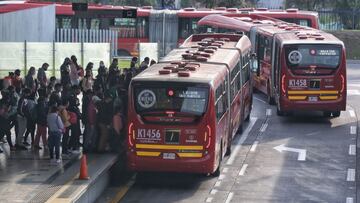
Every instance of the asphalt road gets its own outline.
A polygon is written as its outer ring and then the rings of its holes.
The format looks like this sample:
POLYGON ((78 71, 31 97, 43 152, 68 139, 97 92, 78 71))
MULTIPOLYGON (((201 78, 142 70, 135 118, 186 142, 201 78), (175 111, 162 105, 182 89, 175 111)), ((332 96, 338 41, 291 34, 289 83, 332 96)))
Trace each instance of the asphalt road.
POLYGON ((131 179, 112 192, 119 202, 145 203, 174 202, 285 202, 344 202, 349 203, 356 202, 357 189, 356 184, 359 180, 356 163, 358 115, 360 115, 360 64, 348 64, 348 102, 347 111, 342 112, 340 117, 331 119, 325 118, 319 113, 297 113, 292 117, 277 117, 276 108, 267 104, 264 95, 258 93, 254 95, 254 107, 250 121, 247 125, 245 131, 233 141, 232 154, 223 160, 221 176, 217 178, 191 174, 151 173, 134 174, 131 179))

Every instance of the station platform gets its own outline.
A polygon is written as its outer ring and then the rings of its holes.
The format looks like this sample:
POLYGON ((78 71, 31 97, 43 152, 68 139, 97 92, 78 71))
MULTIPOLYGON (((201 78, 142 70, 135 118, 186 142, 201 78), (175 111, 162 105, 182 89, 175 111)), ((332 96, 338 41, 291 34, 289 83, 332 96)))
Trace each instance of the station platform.
POLYGON ((48 157, 48 152, 45 150, 34 151, 29 149, 24 151, 11 151, 5 148, 4 153, 0 153, 0 202, 94 202, 100 195, 107 186, 109 182, 110 173, 110 169, 116 162, 118 158, 117 154, 108 153, 98 154, 87 154, 87 164, 89 180, 79 180, 80 162, 81 153, 74 153, 71 155, 63 158, 61 164, 51 163, 48 157))

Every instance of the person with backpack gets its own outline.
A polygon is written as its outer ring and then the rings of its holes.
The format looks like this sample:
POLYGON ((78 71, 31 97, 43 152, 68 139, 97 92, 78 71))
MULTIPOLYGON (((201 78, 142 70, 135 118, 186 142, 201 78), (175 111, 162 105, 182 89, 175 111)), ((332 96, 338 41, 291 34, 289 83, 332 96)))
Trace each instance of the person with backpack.
POLYGON ((52 106, 48 115, 47 116, 47 122, 49 130, 48 146, 49 148, 50 161, 53 162, 54 154, 54 150, 55 152, 56 163, 60 164, 61 163, 60 154, 60 144, 62 135, 64 131, 64 125, 58 113, 58 109, 56 106, 52 106))
POLYGON ((40 141, 40 137, 42 138, 42 142, 44 147, 48 145, 47 136, 47 116, 49 108, 48 107, 48 103, 46 99, 47 97, 47 92, 45 88, 40 88, 38 91, 39 97, 38 102, 36 105, 36 121, 37 129, 35 139, 33 146, 35 150, 43 149, 39 146, 40 141))

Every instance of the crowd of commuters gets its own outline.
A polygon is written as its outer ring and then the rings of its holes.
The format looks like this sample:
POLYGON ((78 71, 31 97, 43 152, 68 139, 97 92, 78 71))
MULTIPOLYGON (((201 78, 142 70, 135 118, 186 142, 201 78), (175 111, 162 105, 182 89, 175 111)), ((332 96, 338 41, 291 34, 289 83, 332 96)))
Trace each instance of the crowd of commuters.
POLYGON ((0 141, 7 142, 11 151, 18 150, 49 150, 50 160, 61 163, 61 156, 68 156, 81 150, 95 152, 119 151, 123 149, 124 137, 123 133, 126 121, 127 99, 127 92, 131 79, 156 61, 150 61, 148 57, 138 66, 137 56, 132 58, 129 68, 121 71, 118 67, 118 60, 114 59, 109 68, 105 67, 104 63, 100 61, 95 78, 93 74, 94 64, 90 61, 84 69, 79 65, 75 56, 70 57, 66 58, 60 68, 61 76, 59 80, 53 76, 48 79, 47 72, 49 64, 45 63, 36 71, 35 67, 30 67, 27 73, 23 79, 20 70, 16 70, 3 79, 0 104, 0 141), (12 138, 12 129, 14 131, 15 143, 12 138))

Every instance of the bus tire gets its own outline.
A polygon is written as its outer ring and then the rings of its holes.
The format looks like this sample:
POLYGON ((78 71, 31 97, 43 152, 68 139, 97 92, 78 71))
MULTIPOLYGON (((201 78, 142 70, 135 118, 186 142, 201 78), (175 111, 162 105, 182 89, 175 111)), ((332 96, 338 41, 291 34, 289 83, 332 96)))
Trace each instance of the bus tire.
POLYGON ((267 100, 270 105, 274 105, 275 103, 275 101, 274 97, 271 96, 270 84, 268 81, 267 86, 267 100))
POLYGON ((221 146, 218 160, 218 163, 219 161, 217 169, 211 174, 213 177, 217 177, 220 176, 221 172, 221 168, 222 156, 222 143, 221 146))
POLYGON ((328 111, 324 111, 323 113, 323 117, 327 118, 331 116, 331 112, 328 111))
POLYGON ((277 107, 277 115, 280 116, 285 116, 285 112, 279 109, 279 107, 277 107))
POLYGON ((229 145, 227 147, 226 151, 225 156, 229 156, 231 153, 231 143, 229 143, 229 145))
POLYGON ((333 113, 332 111, 332 116, 335 117, 339 117, 341 113, 340 111, 334 111, 333 113))
POLYGON ((246 116, 245 120, 247 123, 250 119, 250 113, 246 116))

